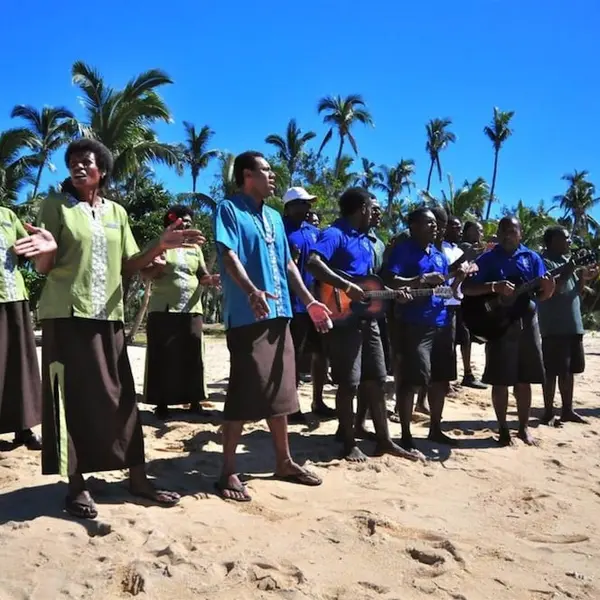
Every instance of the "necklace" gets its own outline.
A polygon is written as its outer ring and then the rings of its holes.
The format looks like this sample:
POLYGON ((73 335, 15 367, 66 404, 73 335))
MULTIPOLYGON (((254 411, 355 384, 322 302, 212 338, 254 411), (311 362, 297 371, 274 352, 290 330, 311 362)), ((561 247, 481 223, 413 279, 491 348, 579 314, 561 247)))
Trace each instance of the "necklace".
POLYGON ((253 220, 259 232, 267 244, 270 245, 275 242, 275 233, 273 224, 268 214, 269 213, 262 208, 260 215, 259 215, 257 210, 244 198, 244 200, 250 211, 253 220))

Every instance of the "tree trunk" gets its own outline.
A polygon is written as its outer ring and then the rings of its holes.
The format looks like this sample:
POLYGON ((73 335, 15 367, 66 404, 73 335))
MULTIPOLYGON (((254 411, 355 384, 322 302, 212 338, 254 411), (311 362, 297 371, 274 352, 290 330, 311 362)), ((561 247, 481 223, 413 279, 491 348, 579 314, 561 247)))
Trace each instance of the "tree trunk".
POLYGON ((427 180, 427 184, 426 191, 429 192, 430 188, 431 179, 435 161, 432 158, 427 180))
POLYGON ((499 149, 496 149, 495 152, 493 173, 492 182, 486 213, 486 221, 489 220, 491 209, 492 204, 494 197, 497 173, 498 161, 499 149))
POLYGON ((340 143, 336 160, 335 169, 335 174, 336 180, 339 175, 340 165, 342 154, 344 142, 344 136, 340 134, 340 143))
POLYGON ((45 155, 42 162, 39 167, 33 190, 32 201, 36 198, 40 183, 43 170, 45 162, 45 155))
POLYGON ((145 284, 144 294, 141 305, 126 339, 127 343, 131 343, 134 339, 140 327, 146 313, 149 304, 151 293, 152 283, 149 279, 145 284))
POLYGON ((394 195, 392 191, 391 190, 388 194, 388 216, 390 220, 391 221, 393 214, 393 205, 394 195))
POLYGON ((196 193, 197 175, 192 175, 193 184, 193 188, 192 190, 194 194, 196 193))

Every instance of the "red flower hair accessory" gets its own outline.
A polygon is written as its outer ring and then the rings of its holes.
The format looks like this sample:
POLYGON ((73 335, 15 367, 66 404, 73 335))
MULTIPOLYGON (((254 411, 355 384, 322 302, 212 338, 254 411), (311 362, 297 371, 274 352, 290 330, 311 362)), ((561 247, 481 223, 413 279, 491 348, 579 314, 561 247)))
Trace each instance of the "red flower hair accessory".
POLYGON ((178 219, 177 215, 173 212, 169 212, 167 216, 168 220, 172 223, 174 222, 178 219))

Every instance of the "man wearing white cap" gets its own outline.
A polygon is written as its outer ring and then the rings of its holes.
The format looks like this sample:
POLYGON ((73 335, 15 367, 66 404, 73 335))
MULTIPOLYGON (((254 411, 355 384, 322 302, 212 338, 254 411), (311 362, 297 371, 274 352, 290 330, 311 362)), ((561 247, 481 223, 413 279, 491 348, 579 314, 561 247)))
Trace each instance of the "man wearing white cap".
MULTIPOLYGON (((325 417, 335 417, 335 411, 327 406, 323 400, 323 389, 326 377, 327 362, 323 354, 321 339, 312 322, 303 303, 292 294, 292 305, 293 317, 290 326, 296 354, 296 379, 299 383, 299 366, 303 355, 311 355, 311 370, 313 389, 313 397, 312 408, 313 413, 325 417)), ((316 201, 316 196, 309 194, 303 187, 292 187, 285 194, 283 198, 284 206, 284 224, 292 258, 295 262, 307 289, 311 290, 314 286, 314 278, 306 269, 306 264, 310 251, 318 236, 319 230, 305 220, 311 206, 316 201)), ((299 412, 287 418, 291 423, 306 423, 303 413, 299 412)))

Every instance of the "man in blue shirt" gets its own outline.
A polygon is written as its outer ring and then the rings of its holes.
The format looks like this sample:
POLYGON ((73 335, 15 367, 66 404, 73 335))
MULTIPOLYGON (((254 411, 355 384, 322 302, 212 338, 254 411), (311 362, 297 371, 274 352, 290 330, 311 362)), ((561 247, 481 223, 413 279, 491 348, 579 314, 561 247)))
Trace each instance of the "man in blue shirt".
MULTIPOLYGON (((499 426, 499 444, 504 445, 513 444, 507 423, 508 387, 513 385, 517 406, 519 425, 518 436, 528 445, 536 444, 528 429, 531 400, 531 383, 543 384, 545 376, 537 311, 527 317, 515 322, 501 338, 488 343, 486 347, 486 365, 482 381, 492 385, 492 399, 499 426)), ((546 269, 540 255, 521 244, 521 226, 519 220, 508 215, 499 221, 497 234, 498 244, 477 259, 478 272, 463 283, 464 296, 495 294, 510 296, 515 292, 516 285, 541 277, 541 293, 537 300, 542 301, 552 296, 555 284, 551 277, 545 276, 546 269)))
MULTIPOLYGON (((453 446, 457 443, 442 432, 441 423, 444 404, 450 381, 456 379, 456 360, 454 342, 453 323, 443 299, 432 294, 396 309, 396 349, 399 359, 399 381, 397 385, 397 402, 402 430, 402 446, 408 450, 416 450, 411 430, 414 395, 421 388, 427 388, 431 415, 429 440, 453 446)), ((391 287, 408 286, 416 288, 423 287, 435 287, 444 283, 450 274, 447 257, 433 245, 438 231, 436 217, 429 208, 418 208, 408 215, 410 238, 394 247, 390 255, 387 268, 389 272, 388 282, 391 287)))
POLYGON ((230 376, 224 409, 223 444, 224 461, 221 476, 216 485, 223 498, 249 502, 250 496, 235 472, 235 452, 242 433, 244 422, 266 419, 273 436, 276 456, 275 477, 306 485, 319 485, 323 482, 317 475, 301 467, 292 460, 288 446, 287 415, 298 411, 294 350, 288 322, 292 315, 289 286, 306 306, 318 331, 324 332, 329 329, 329 312, 325 306, 317 302, 306 288, 290 254, 283 223, 279 213, 265 204, 265 199, 271 196, 275 188, 275 176, 264 156, 257 152, 245 152, 234 160, 234 174, 239 193, 219 203, 216 210, 214 225, 224 299, 224 311, 228 348, 230 352, 230 376))
MULTIPOLYGON (((350 461, 362 462, 367 458, 356 444, 353 417, 353 402, 359 387, 370 403, 371 417, 375 427, 378 454, 388 453, 416 460, 415 456, 403 450, 392 442, 388 427, 383 385, 387 376, 381 339, 377 322, 372 319, 364 320, 356 318, 335 326, 325 337, 326 345, 331 363, 332 377, 338 385, 336 397, 336 408, 339 421, 339 435, 343 443, 343 457, 350 461)), ((339 201, 341 217, 321 233, 311 252, 308 267, 317 280, 325 282, 343 291, 354 301, 361 301, 364 297, 363 289, 348 278, 369 275, 372 269, 373 253, 371 243, 367 235, 370 226, 372 201, 371 194, 362 188, 351 188, 342 194, 339 201)), ((404 294, 398 293, 399 300, 409 298, 404 294)))
MULTIPOLYGON (((329 418, 335 417, 335 411, 324 404, 323 393, 327 372, 327 366, 322 347, 321 336, 316 330, 303 302, 293 292, 291 297, 293 317, 290 326, 296 357, 296 380, 298 385, 300 378, 300 367, 303 356, 310 355, 313 392, 312 410, 314 414, 329 418)), ((296 264, 305 285, 308 290, 314 293, 314 277, 306 268, 310 250, 316 242, 319 232, 317 228, 309 224, 305 219, 312 203, 316 200, 316 196, 311 195, 301 187, 292 187, 284 194, 284 224, 292 258, 296 264)), ((306 417, 300 412, 289 416, 289 422, 306 423, 306 417)))

